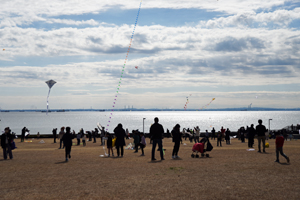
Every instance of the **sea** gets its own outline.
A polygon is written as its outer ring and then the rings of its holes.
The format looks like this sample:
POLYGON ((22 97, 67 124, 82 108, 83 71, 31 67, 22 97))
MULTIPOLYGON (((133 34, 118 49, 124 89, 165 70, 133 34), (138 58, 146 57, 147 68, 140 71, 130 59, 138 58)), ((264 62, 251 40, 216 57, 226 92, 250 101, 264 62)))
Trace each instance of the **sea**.
POLYGON ((27 127, 33 135, 38 133, 43 134, 52 134, 53 128, 57 128, 69 126, 77 133, 82 128, 86 131, 96 129, 98 124, 99 124, 112 133, 114 129, 120 122, 125 130, 127 127, 130 132, 137 129, 148 134, 150 126, 154 123, 154 117, 158 117, 165 130, 169 129, 171 131, 176 124, 180 124, 181 128, 192 128, 198 126, 204 133, 206 129, 210 132, 213 126, 216 130, 220 130, 221 127, 228 128, 232 131, 236 131, 243 126, 258 125, 258 119, 262 119, 264 125, 272 130, 281 129, 287 126, 294 125, 300 123, 300 111, 120 111, 111 113, 109 112, 52 112, 47 114, 40 112, 0 112, 0 130, 3 131, 5 127, 10 127, 11 131, 20 134, 23 127, 27 127))

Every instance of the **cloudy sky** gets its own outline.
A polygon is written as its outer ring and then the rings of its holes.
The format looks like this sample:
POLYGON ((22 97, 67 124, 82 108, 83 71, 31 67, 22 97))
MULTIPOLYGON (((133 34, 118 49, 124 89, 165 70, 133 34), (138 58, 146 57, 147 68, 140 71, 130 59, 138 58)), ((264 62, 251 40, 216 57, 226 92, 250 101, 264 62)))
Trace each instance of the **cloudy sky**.
MULTIPOLYGON (((300 4, 298 0, 192 0, 188 1, 184 0, 143 0, 138 21, 133 38, 117 99, 116 108, 122 108, 126 105, 138 108, 183 108, 189 95, 188 108, 200 108, 216 98, 209 108, 246 107, 252 103, 252 107, 299 108, 300 64, 300 4)), ((44 82, 52 78, 58 83, 53 86, 49 100, 51 108, 97 108, 101 109, 111 108, 115 97, 141 0, 111 1, 87 0, 83 1, 67 0, 63 1, 59 0, 14 0, 8 1, 0 0, 1 5, 0 14, 0 107, 4 109, 25 109, 34 108, 45 109, 48 87, 44 82)))

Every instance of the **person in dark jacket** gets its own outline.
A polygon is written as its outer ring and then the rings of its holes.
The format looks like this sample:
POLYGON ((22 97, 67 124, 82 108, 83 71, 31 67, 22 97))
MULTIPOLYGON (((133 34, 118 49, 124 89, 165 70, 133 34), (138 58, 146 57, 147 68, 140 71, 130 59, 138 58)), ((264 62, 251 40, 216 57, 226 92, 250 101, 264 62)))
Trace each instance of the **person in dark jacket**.
POLYGON ((267 130, 265 126, 263 124, 262 126, 262 121, 260 118, 258 121, 259 125, 256 126, 256 131, 258 142, 258 150, 259 148, 258 152, 261 153, 261 143, 262 141, 263 151, 265 154, 265 134, 267 130))
POLYGON ((52 130, 54 141, 54 143, 56 143, 57 133, 57 128, 55 128, 52 130))
POLYGON ((28 128, 24 127, 21 132, 21 142, 24 142, 26 130, 28 128))
POLYGON ((138 153, 138 149, 140 142, 140 138, 139 131, 138 130, 134 131, 133 129, 133 135, 135 147, 135 149, 134 153, 138 153))
POLYGON ((123 128, 121 123, 114 129, 115 137, 116 135, 116 140, 115 144, 117 151, 117 157, 119 157, 120 155, 120 150, 121 148, 121 157, 123 157, 125 143, 125 139, 126 135, 125 130, 123 128))
POLYGON ((253 148, 254 141, 255 131, 254 126, 252 123, 250 128, 248 128, 248 146, 249 148, 253 148))
POLYGON ((68 158, 71 158, 71 154, 70 156, 72 144, 72 140, 74 137, 72 133, 71 135, 71 129, 70 127, 66 127, 66 132, 63 136, 62 138, 65 149, 66 162, 68 162, 68 158))
POLYGON ((179 158, 178 153, 180 145, 181 138, 180 129, 180 125, 178 124, 176 124, 171 133, 172 133, 174 145, 172 156, 173 159, 179 158))
POLYGON ((225 133, 225 136, 226 144, 230 144, 230 133, 231 133, 228 127, 225 133))
POLYGON ((6 161, 7 157, 7 154, 9 154, 9 158, 12 159, 13 159, 12 151, 11 146, 11 144, 13 140, 13 136, 10 132, 10 130, 8 126, 7 128, 6 126, 5 131, 1 136, 1 146, 3 149, 3 156, 6 161))
POLYGON ((220 143, 220 147, 222 147, 222 143, 221 145, 222 139, 222 133, 219 131, 218 130, 217 137, 217 145, 218 147, 220 143))
POLYGON ((150 138, 151 138, 153 142, 152 151, 152 156, 151 160, 153 161, 156 160, 155 157, 155 152, 156 144, 158 144, 160 152, 161 160, 164 160, 163 151, 162 143, 162 139, 164 132, 163 126, 157 122, 160 120, 157 117, 153 119, 155 123, 150 127, 150 138))

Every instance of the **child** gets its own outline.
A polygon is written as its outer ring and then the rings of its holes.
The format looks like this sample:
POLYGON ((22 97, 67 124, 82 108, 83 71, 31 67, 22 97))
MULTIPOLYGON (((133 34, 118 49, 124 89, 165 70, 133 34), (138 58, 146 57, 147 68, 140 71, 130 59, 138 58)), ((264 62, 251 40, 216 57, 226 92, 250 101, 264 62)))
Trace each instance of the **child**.
POLYGON ((86 146, 86 136, 83 132, 82 137, 83 146, 86 146))
POLYGON ((288 158, 283 152, 284 137, 282 135, 281 136, 279 132, 276 133, 276 138, 275 142, 276 146, 276 158, 275 162, 278 162, 279 164, 279 151, 281 155, 286 158, 287 162, 287 163, 291 163, 290 162, 289 156, 288 158))
POLYGON ((138 153, 138 148, 140 145, 140 136, 138 130, 134 131, 133 130, 133 135, 135 147, 135 149, 134 153, 138 153))
POLYGON ((222 148, 221 140, 222 142, 222 133, 219 131, 218 130, 217 137, 217 146, 219 146, 219 143, 222 148))
POLYGON ((114 156, 112 145, 112 136, 108 133, 106 134, 107 140, 107 145, 108 153, 108 157, 110 157, 110 150, 112 153, 113 158, 114 156))
POLYGON ((141 156, 144 156, 144 149, 146 145, 146 141, 143 133, 140 133, 140 139, 141 137, 140 146, 142 152, 141 156))

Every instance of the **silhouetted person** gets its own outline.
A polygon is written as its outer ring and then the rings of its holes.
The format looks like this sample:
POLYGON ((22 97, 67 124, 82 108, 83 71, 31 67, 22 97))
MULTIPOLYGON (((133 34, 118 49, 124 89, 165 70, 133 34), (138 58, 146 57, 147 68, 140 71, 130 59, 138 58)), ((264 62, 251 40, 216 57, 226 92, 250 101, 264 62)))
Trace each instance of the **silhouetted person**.
MULTIPOLYGON (((61 127, 61 129, 59 133, 60 145, 59 149, 61 149, 62 143, 63 145, 63 139, 62 141, 63 135, 66 133, 64 131, 65 127, 61 127)), ((63 147, 64 149, 64 144, 63 147)))
POLYGON ((254 141, 255 131, 254 126, 252 123, 250 128, 248 128, 248 146, 249 148, 253 148, 254 141))
POLYGON ((256 126, 256 131, 258 142, 258 150, 259 148, 258 152, 261 152, 261 143, 262 141, 263 148, 263 152, 265 152, 265 137, 266 139, 265 135, 266 131, 267 131, 265 126, 263 124, 262 126, 262 121, 260 118, 258 121, 259 125, 256 126))
POLYGON ((285 156, 287 155, 283 153, 283 150, 284 138, 278 131, 276 134, 276 138, 275 142, 276 146, 276 158, 275 162, 279 162, 279 152, 285 159, 286 157, 286 159, 289 164, 290 160, 289 157, 285 156))
POLYGON ((54 143, 56 143, 57 133, 57 128, 55 128, 52 130, 54 141, 54 143))
POLYGON ((214 126, 211 132, 211 139, 214 139, 214 141, 216 137, 215 132, 214 126))
POLYGON ((228 127, 225 133, 225 136, 226 144, 230 144, 230 133, 231 133, 228 127))
POLYGON ((26 127, 24 127, 21 132, 21 142, 24 142, 26 130, 26 127))
POLYGON ((180 130, 180 125, 178 124, 176 124, 171 133, 172 133, 173 138, 172 139, 173 143, 174 142, 173 152, 172 153, 172 158, 174 159, 179 158, 178 153, 180 146, 181 137, 180 130))
POLYGON ((3 157, 6 161, 7 157, 7 154, 9 154, 10 159, 13 159, 12 151, 11 146, 12 141, 13 143, 13 136, 10 132, 10 130, 8 126, 7 128, 6 126, 5 131, 1 136, 1 146, 3 149, 3 157))
POLYGON ((222 142, 221 144, 222 140, 222 133, 219 131, 218 130, 217 137, 217 146, 219 146, 219 143, 222 148, 222 142))
POLYGON ((63 136, 62 138, 64 145, 65 149, 66 163, 68 160, 68 158, 71 158, 70 152, 71 152, 72 143, 72 139, 74 138, 73 134, 70 133, 71 129, 70 127, 66 127, 66 132, 63 136))
POLYGON ((120 154, 120 148, 121 150, 121 157, 123 157, 124 151, 124 146, 126 145, 125 142, 126 135, 125 131, 122 126, 122 124, 118 124, 118 126, 114 129, 115 137, 116 135, 116 140, 115 144, 117 151, 117 155, 119 158, 120 154))
POLYGON ((160 120, 157 117, 153 119, 155 123, 150 127, 150 136, 153 141, 152 152, 152 156, 151 160, 153 161, 156 160, 155 157, 155 152, 156 144, 158 144, 160 151, 161 160, 164 160, 163 151, 162 143, 162 139, 164 132, 163 126, 157 122, 160 120))

